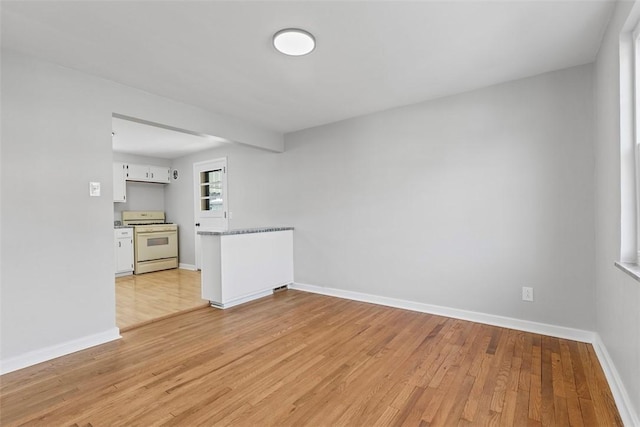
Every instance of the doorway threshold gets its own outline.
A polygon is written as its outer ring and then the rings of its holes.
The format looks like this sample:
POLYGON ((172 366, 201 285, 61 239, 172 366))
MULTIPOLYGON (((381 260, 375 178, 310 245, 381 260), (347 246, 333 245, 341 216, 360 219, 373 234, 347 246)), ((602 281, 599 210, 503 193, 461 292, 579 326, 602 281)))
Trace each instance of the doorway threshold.
POLYGON ((159 317, 147 320, 131 325, 120 328, 120 332, 125 332, 160 321, 173 317, 177 316, 204 308, 210 307, 210 303, 206 302, 197 306, 160 316, 159 317))

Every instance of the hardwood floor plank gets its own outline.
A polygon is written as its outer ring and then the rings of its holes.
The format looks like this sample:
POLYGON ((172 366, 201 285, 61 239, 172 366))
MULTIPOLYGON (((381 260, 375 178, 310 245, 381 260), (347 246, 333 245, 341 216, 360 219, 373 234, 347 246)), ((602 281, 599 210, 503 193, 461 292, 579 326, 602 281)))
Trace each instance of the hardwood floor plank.
POLYGON ((554 397, 554 402, 555 410, 554 414, 557 425, 569 425, 569 420, 568 407, 566 397, 564 373, 560 354, 552 352, 551 356, 552 360, 552 385, 554 397))
POLYGON ((425 388, 414 386, 404 403, 394 419, 392 421, 392 425, 403 425, 420 399, 425 392, 425 388))
POLYGON ((592 401, 589 399, 585 399, 579 398, 580 403, 581 413, 583 419, 586 426, 595 426, 599 425, 599 423, 595 411, 592 401))
POLYGON ((529 419, 535 421, 541 422, 542 386, 542 360, 541 337, 534 337, 534 345, 532 345, 531 367, 529 396, 529 419))
POLYGON ((581 356, 578 347, 579 342, 569 341, 567 343, 570 352, 577 394, 580 399, 591 400, 591 395, 584 370, 581 356))
POLYGON ((499 339, 490 365, 488 375, 485 381, 482 393, 480 397, 477 414, 477 422, 484 425, 491 423, 499 422, 500 412, 496 411, 492 408, 492 403, 495 393, 503 386, 498 381, 498 374, 502 366, 506 354, 512 354, 513 349, 509 344, 509 330, 496 327, 499 339))
POLYGON ((573 364, 572 362, 570 348, 568 344, 565 340, 560 340, 561 361, 562 365, 562 372, 564 380, 564 386, 566 397, 569 424, 573 426, 583 426, 584 424, 580 408, 579 398, 577 393, 575 379, 573 364))
POLYGON ((516 399, 516 404, 514 416, 514 420, 513 425, 516 426, 527 425, 529 421, 529 391, 518 388, 516 399))
POLYGON ((0 378, 0 422, 1 426, 36 425, 120 426, 141 425, 189 426, 194 425, 326 426, 405 425, 438 426, 461 425, 622 425, 601 367, 590 345, 448 318, 289 290, 226 310, 204 308, 155 322, 123 333, 123 339, 5 375, 0 378))
MULTIPOLYGON (((375 406, 383 406, 379 403, 385 396, 388 389, 388 378, 404 376, 404 372, 409 368, 405 364, 401 363, 381 369, 381 363, 385 360, 396 360, 400 362, 412 356, 413 350, 421 345, 422 341, 415 337, 411 338, 413 328, 409 325, 405 330, 407 334, 401 333, 391 342, 388 348, 367 360, 359 371, 360 376, 366 376, 367 380, 354 382, 357 378, 356 371, 349 375, 339 392, 349 396, 358 396, 352 402, 335 421, 336 424, 349 425, 350 421, 356 419, 360 420, 370 416, 376 420, 375 406), (367 413, 372 410, 372 414, 367 413)), ((414 386, 407 384, 405 388, 410 391, 414 386)), ((395 401, 386 401, 393 406, 395 401)), ((327 422, 332 420, 324 418, 327 422)), ((402 410, 402 404, 398 409, 402 410)), ((404 311, 405 315, 410 313, 404 311)))
POLYGON ((445 386, 438 386, 442 393, 435 393, 438 395, 445 393, 441 403, 436 406, 433 404, 439 401, 435 397, 422 414, 422 420, 434 425, 449 424, 457 422, 465 408, 465 404, 469 396, 476 378, 469 375, 470 370, 476 359, 480 359, 484 356, 482 351, 485 347, 484 342, 481 335, 477 333, 482 329, 480 325, 468 323, 464 331, 466 338, 458 352, 458 356, 444 380, 445 386), (429 410, 434 406, 438 409, 432 414, 429 410), (462 387, 457 387, 453 385, 462 384, 462 387))
POLYGON ((491 364, 494 356, 486 353, 482 355, 482 363, 479 371, 476 377, 463 411, 462 418, 467 421, 473 422, 475 419, 480 401, 490 369, 491 364))
POLYGON ((593 350, 592 346, 582 343, 578 343, 578 351, 583 362, 583 366, 592 399, 593 404, 598 421, 602 425, 622 425, 617 409, 614 411, 616 407, 610 390, 607 386, 603 391, 602 385, 606 383, 602 369, 593 350))
POLYGON ((501 412, 505 401, 506 393, 508 386, 509 377, 512 370, 513 354, 515 350, 516 331, 512 330, 508 330, 508 338, 506 342, 507 350, 502 357, 496 378, 496 383, 491 401, 491 410, 497 412, 501 412))
MULTIPOLYGON (((349 421, 355 419, 360 420, 364 423, 374 423, 382 414, 381 410, 388 406, 401 402, 399 406, 400 410, 406 399, 415 386, 409 382, 405 382, 399 378, 406 378, 415 367, 414 359, 416 351, 422 346, 424 341, 421 334, 416 332, 430 330, 433 318, 416 318, 425 327, 417 328, 414 320, 414 325, 408 323, 406 328, 391 342, 387 351, 378 353, 377 357, 367 361, 366 365, 367 369, 375 369, 369 376, 368 380, 364 382, 360 381, 356 384, 352 384, 357 378, 355 372, 349 376, 340 392, 357 396, 344 410, 339 417, 335 417, 335 423, 348 425, 349 421), (378 363, 381 356, 398 361, 395 366, 380 371, 378 363), (403 390, 407 391, 402 399, 397 398, 403 390), (390 386, 390 378, 395 378, 395 386, 390 386)), ((324 417, 325 422, 334 420, 324 417)), ((313 417, 311 421, 320 417, 313 417)), ((337 411, 332 411, 337 415, 337 411)))
POLYGON ((554 339, 550 337, 542 336, 541 359, 541 397, 540 420, 543 425, 556 425, 554 406, 553 371, 552 365, 553 343, 554 339))
MULTIPOLYGON (((450 397, 450 407, 446 410, 441 411, 439 415, 444 419, 443 425, 456 425, 460 419, 461 420, 466 405, 467 399, 476 380, 476 378, 466 374, 462 380, 461 387, 451 387, 451 390, 455 390, 455 393, 452 393, 450 397)), ((434 425, 440 420, 435 420, 434 425)))
POLYGON ((392 420, 397 417, 398 410, 389 406, 387 406, 384 411, 382 415, 377 419, 375 423, 371 424, 364 424, 367 425, 371 425, 375 427, 378 427, 391 425, 392 420))

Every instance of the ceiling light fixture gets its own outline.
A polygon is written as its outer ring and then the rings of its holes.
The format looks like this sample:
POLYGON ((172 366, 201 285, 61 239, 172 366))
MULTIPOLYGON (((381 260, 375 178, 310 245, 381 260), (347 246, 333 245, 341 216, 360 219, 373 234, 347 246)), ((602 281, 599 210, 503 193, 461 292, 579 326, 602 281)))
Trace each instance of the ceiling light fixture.
POLYGON ((276 32, 273 37, 273 45, 278 51, 286 55, 293 56, 300 56, 307 55, 315 49, 315 39, 313 35, 305 30, 293 28, 288 28, 276 32))

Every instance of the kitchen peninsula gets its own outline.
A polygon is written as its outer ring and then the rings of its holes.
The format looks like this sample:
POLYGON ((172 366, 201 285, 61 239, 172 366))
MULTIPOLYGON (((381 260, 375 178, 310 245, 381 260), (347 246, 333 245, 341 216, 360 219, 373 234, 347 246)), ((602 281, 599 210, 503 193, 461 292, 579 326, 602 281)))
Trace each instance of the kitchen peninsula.
POLYGON ((200 231, 202 258, 201 268, 202 298, 210 301, 213 307, 226 308, 268 295, 275 289, 293 283, 293 227, 266 227, 220 231, 200 231))

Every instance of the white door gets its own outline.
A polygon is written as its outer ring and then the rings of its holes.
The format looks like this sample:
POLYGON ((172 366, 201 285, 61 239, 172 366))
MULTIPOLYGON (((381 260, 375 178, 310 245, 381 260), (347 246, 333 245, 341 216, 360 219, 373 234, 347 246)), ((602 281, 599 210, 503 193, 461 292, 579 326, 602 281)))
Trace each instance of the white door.
POLYGON ((128 272, 133 271, 134 256, 133 247, 133 228, 120 228, 114 229, 115 243, 115 258, 116 262, 115 269, 116 273, 128 272))
POLYGON ((113 202, 126 202, 126 192, 125 169, 125 163, 115 162, 113 164, 113 202))
POLYGON ((133 271, 134 256, 133 247, 133 237, 125 237, 123 238, 117 238, 117 252, 118 250, 116 273, 133 271))
POLYGON ((145 165, 127 164, 126 167, 126 179, 132 181, 149 181, 149 167, 145 165))
POLYGON ((195 247, 196 267, 200 270, 201 264, 200 236, 197 231, 226 231, 228 228, 228 214, 227 171, 227 158, 221 158, 202 162, 194 163, 194 199, 195 247))

